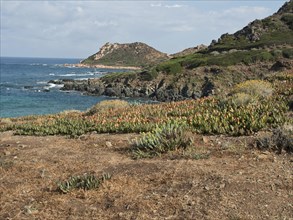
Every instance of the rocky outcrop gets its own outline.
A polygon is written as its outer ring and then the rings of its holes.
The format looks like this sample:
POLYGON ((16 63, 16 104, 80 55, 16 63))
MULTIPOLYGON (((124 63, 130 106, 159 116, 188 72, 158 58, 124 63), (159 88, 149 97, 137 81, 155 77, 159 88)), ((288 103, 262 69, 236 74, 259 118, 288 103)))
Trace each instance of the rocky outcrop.
MULTIPOLYGON (((108 96, 123 97, 144 98, 148 98, 153 100, 164 101, 176 101, 188 99, 195 99, 200 98, 204 96, 208 96, 214 93, 215 86, 213 82, 206 76, 203 80, 199 79, 198 81, 185 78, 181 78, 181 80, 166 78, 162 75, 159 75, 156 80, 149 81, 141 80, 138 74, 135 78, 127 77, 121 77, 114 79, 101 78, 99 79, 77 80, 67 80, 63 81, 64 87, 60 89, 68 91, 72 90, 79 91, 83 92, 87 94, 101 96, 101 95, 108 96)), ((214 70, 212 67, 210 71, 209 69, 209 74, 214 75, 214 70)))

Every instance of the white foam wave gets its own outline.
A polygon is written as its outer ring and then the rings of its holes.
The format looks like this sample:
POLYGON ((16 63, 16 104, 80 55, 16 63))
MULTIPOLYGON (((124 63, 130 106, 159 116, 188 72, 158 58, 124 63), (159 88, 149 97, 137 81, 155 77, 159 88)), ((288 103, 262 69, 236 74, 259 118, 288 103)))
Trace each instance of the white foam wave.
POLYGON ((95 71, 93 72, 86 72, 89 74, 99 75, 104 73, 106 72, 99 71, 95 71))
POLYGON ((94 78, 76 78, 73 80, 85 80, 92 79, 94 78))
POLYGON ((48 66, 48 64, 34 63, 33 63, 29 65, 36 66, 48 66))
POLYGON ((47 87, 46 85, 44 88, 45 90, 49 90, 53 88, 60 88, 64 86, 63 84, 59 84, 49 83, 47 87))
POLYGON ((91 76, 96 74, 92 73, 80 74, 73 73, 69 73, 71 74, 65 74, 59 75, 64 77, 73 76, 91 76))

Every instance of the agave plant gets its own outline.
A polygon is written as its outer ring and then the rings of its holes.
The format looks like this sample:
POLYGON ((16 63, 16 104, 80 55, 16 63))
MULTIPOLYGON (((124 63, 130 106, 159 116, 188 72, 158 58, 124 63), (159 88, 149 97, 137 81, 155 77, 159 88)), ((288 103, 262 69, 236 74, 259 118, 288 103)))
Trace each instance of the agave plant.
POLYGON ((159 126, 151 132, 145 133, 143 135, 140 139, 135 140, 133 144, 133 149, 132 147, 134 158, 152 157, 160 155, 167 152, 176 150, 180 148, 185 149, 192 144, 192 139, 186 136, 186 124, 179 123, 175 121, 176 122, 169 122, 163 125, 164 126, 159 126))
POLYGON ((87 175, 87 174, 80 176, 73 176, 71 177, 67 180, 58 184, 58 188, 61 192, 66 193, 67 193, 73 190, 74 189, 81 189, 86 190, 95 189, 99 187, 104 181, 110 179, 111 177, 111 175, 107 173, 108 174, 103 174, 102 177, 97 177, 93 175, 87 175))

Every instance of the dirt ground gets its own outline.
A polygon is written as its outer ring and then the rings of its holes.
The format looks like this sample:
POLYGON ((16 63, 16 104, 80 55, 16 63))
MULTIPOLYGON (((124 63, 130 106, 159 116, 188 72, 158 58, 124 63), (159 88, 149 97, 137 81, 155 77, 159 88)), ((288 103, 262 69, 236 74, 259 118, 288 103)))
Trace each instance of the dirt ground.
POLYGON ((279 155, 271 152, 263 152, 253 149, 249 149, 249 137, 240 138, 214 137, 195 136, 195 152, 209 154, 208 159, 201 159, 194 154, 194 157, 185 157, 175 153, 158 158, 133 160, 128 150, 130 146, 129 141, 139 135, 136 134, 88 134, 76 139, 57 136, 42 137, 22 136, 14 136, 12 132, 2 132, 0 138, 0 219, 130 219, 258 219, 293 219, 293 159, 292 155, 283 154, 279 155), (57 182, 65 180, 74 175, 81 175, 85 173, 90 173, 98 176, 109 172, 113 177, 102 184, 100 188, 93 190, 75 190, 67 194, 60 193, 57 189, 57 182))

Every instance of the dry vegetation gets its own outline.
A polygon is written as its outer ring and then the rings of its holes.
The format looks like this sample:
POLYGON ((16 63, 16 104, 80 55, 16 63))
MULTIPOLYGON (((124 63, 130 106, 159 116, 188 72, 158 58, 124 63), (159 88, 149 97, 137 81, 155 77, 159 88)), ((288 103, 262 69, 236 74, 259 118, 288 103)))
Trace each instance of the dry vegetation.
POLYGON ((261 81, 249 81, 232 88, 230 97, 224 98, 218 97, 152 105, 130 105, 123 101, 108 101, 98 104, 85 112, 71 111, 61 113, 57 115, 33 116, 19 118, 1 119, 0 148, 0 194, 1 200, 0 219, 192 219, 289 219, 293 216, 292 185, 292 119, 288 110, 288 98, 293 93, 284 88, 284 76, 288 84, 292 83, 292 78, 287 74, 267 79, 273 83, 261 81), (259 91, 267 91, 265 96, 261 96, 259 91), (14 134, 31 135, 35 136, 19 136, 14 134))
POLYGON ((256 137, 231 138, 218 136, 207 136, 193 135, 192 151, 180 152, 171 152, 155 158, 148 159, 132 160, 132 153, 128 151, 130 146, 129 141, 138 138, 138 134, 86 134, 75 140, 59 136, 36 137, 32 136, 15 136, 10 132, 2 132, 0 136, 1 182, 0 193, 1 197, 0 218, 5 219, 289 219, 293 216, 292 207, 292 156, 284 154, 280 155, 267 151, 250 150, 251 145, 256 137), (104 182, 96 189, 87 190, 81 189, 74 189, 70 192, 65 194, 60 192, 58 183, 63 182, 74 176, 93 175, 99 177, 105 173, 111 174, 111 179, 104 182))

